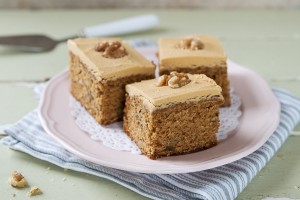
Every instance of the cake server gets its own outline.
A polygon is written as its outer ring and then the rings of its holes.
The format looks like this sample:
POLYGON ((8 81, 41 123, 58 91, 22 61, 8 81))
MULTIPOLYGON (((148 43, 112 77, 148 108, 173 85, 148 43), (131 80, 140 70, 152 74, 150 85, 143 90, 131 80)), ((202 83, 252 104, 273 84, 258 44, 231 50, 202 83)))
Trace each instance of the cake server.
POLYGON ((122 35, 131 33, 135 32, 144 31, 152 28, 158 25, 159 21, 158 17, 152 14, 148 14, 124 19, 107 23, 89 27, 84 28, 76 35, 58 40, 55 40, 47 36, 38 34, 34 35, 24 35, 8 36, 4 36, 0 37, 0 45, 16 49, 21 51, 34 52, 42 52, 49 51, 55 48, 57 44, 67 41, 68 39, 72 39, 78 37, 96 37, 111 36, 122 35))

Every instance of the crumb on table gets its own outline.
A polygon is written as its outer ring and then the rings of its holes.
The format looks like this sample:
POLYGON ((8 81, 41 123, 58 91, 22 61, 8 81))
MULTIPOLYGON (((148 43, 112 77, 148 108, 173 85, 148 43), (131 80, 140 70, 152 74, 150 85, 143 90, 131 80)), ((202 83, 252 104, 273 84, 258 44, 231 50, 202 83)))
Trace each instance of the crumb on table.
POLYGON ((29 197, 34 196, 40 194, 41 194, 41 190, 36 186, 32 187, 28 193, 28 195, 29 197))
POLYGON ((18 188, 24 188, 27 184, 26 180, 22 174, 16 171, 13 171, 10 177, 9 178, 9 182, 11 186, 18 188))

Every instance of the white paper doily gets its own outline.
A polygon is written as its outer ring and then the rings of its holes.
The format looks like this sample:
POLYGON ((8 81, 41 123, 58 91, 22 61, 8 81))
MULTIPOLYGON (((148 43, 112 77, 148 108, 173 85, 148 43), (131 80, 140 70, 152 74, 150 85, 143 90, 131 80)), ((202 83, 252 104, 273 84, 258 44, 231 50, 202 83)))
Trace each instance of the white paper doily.
MULTIPOLYGON (((104 145, 110 148, 121 151, 127 151, 136 154, 141 154, 140 150, 136 145, 126 134, 123 130, 122 122, 116 122, 109 125, 103 126, 97 123, 94 119, 81 105, 74 97, 70 97, 70 104, 72 111, 72 115, 74 118, 76 123, 80 129, 88 133, 93 140, 101 141, 104 145)), ((220 108, 220 126, 219 130, 217 134, 217 138, 219 142, 226 139, 231 132, 238 126, 239 118, 241 115, 240 107, 241 105, 241 101, 239 97, 231 90, 231 107, 224 107, 220 108)))

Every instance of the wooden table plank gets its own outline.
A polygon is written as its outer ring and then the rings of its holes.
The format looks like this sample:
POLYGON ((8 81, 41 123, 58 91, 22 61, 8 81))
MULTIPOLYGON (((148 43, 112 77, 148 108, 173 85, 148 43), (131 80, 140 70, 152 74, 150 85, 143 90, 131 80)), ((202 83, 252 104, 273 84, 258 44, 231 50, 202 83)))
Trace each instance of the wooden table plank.
POLYGON ((0 189, 1 199, 10 200, 8 199, 21 200, 28 199, 27 194, 30 188, 29 187, 22 189, 17 189, 10 186, 7 181, 12 171, 17 170, 23 174, 31 187, 37 186, 42 190, 42 194, 31 198, 42 200, 61 200, 72 199, 76 200, 81 199, 96 199, 107 200, 111 199, 120 200, 142 200, 147 198, 137 194, 130 190, 120 185, 109 180, 90 175, 85 173, 68 170, 67 171, 62 168, 56 166, 45 161, 39 160, 29 155, 8 149, 6 146, 0 145, 0 161, 1 165, 0 176, 0 189), (16 194, 15 198, 12 194, 16 194))
POLYGON ((29 88, 12 83, 13 84, 0 84, 0 118, 0 125, 5 124, 11 124, 17 121, 27 113, 37 107, 37 102, 34 97, 34 94, 31 88, 29 88))
MULTIPOLYGON (((149 39, 155 41, 160 37, 167 36, 175 36, 196 33, 205 33, 219 36, 223 43, 229 58, 253 69, 266 78, 284 74, 288 76, 300 74, 300 65, 300 60, 297 53, 300 49, 300 26, 297 25, 300 18, 300 13, 295 10, 237 10, 218 11, 194 10, 175 10, 165 11, 143 10, 145 11, 119 10, 84 10, 81 11, 0 11, 0 25, 5 28, 1 30, 1 35, 33 33, 44 33, 54 38, 61 38, 75 34, 83 27, 122 18, 147 12, 154 12, 161 18, 161 24, 157 29, 139 34, 135 34, 123 37, 126 39, 139 38, 149 39), (286 65, 294 65, 287 70, 286 65), (21 21, 19 16, 23 16, 21 21)), ((53 52, 34 54, 22 54, 0 49, 1 60, 0 67, 0 81, 8 81, 15 80, 19 81, 32 80, 43 80, 57 73, 66 67, 68 63, 67 49, 65 44, 61 44, 53 52)))

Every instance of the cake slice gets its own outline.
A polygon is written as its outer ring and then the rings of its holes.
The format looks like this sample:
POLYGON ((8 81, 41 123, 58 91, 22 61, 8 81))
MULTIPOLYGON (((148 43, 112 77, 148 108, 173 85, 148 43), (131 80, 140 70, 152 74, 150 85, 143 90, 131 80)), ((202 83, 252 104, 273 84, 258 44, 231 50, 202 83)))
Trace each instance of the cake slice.
POLYGON ((95 119, 99 123, 105 125, 122 119, 125 99, 125 85, 130 83, 137 82, 142 80, 154 78, 155 66, 130 46, 128 43, 117 38, 94 38, 90 39, 84 38, 80 38, 68 41, 68 45, 70 58, 70 78, 71 84, 70 89, 71 93, 85 108, 95 119))
POLYGON ((171 74, 161 76, 158 80, 154 79, 126 85, 126 100, 124 112, 124 130, 140 149, 142 153, 151 159, 156 159, 162 157, 189 153, 209 148, 217 144, 216 134, 219 127, 219 106, 225 102, 221 93, 221 88, 211 79, 204 75, 194 75, 182 73, 171 72, 171 74))
POLYGON ((159 60, 160 74, 168 74, 172 71, 182 72, 194 74, 204 74, 213 79, 222 89, 222 94, 225 101, 223 106, 229 106, 231 101, 230 98, 230 89, 227 70, 227 59, 224 51, 219 40, 213 37, 205 35, 194 35, 181 38, 161 38, 159 41, 159 51, 158 49, 159 60))

